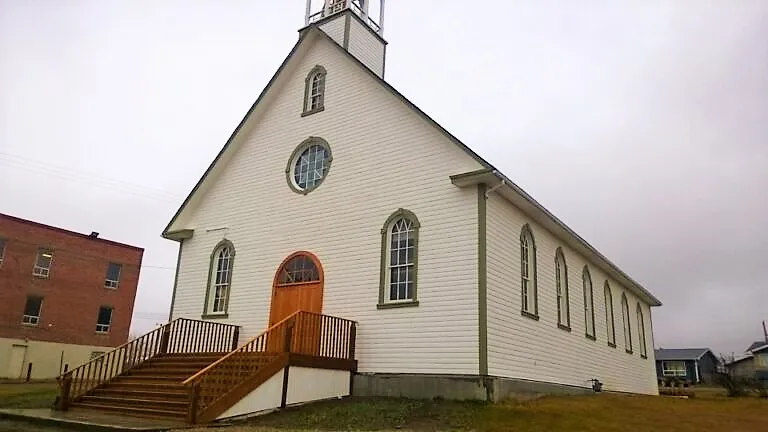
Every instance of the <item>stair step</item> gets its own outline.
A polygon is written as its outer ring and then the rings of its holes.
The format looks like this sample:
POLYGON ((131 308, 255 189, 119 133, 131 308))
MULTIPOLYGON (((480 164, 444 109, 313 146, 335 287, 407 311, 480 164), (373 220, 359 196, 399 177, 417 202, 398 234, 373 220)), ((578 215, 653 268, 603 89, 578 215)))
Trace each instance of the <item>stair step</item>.
POLYGON ((184 380, 189 377, 195 374, 199 370, 195 369, 190 371, 167 370, 150 369, 145 370, 132 370, 125 373, 121 376, 130 377, 153 377, 151 376, 158 377, 160 376, 165 377, 173 377, 176 379, 184 380))
POLYGON ((188 404, 188 400, 168 400, 162 401, 137 398, 131 398, 108 396, 84 396, 78 401, 85 403, 93 403, 118 407, 145 407, 150 406, 154 409, 160 409, 170 411, 185 411, 188 404))
POLYGON ((73 407, 80 408, 84 408, 107 411, 118 412, 134 415, 143 416, 182 418, 186 417, 186 407, 182 410, 170 410, 153 408, 120 406, 100 403, 88 402, 81 402, 79 401, 72 404, 73 407))
POLYGON ((185 386, 180 383, 166 382, 126 381, 112 380, 105 389, 122 390, 148 391, 173 392, 186 392, 185 386))
POLYGON ((113 397, 117 397, 129 399, 143 399, 155 401, 158 400, 162 401, 171 400, 179 400, 188 401, 188 395, 186 391, 182 389, 146 389, 142 387, 125 389, 117 388, 110 387, 95 389, 92 393, 93 396, 113 397))
POLYGON ((159 375, 121 375, 111 381, 113 383, 133 383, 162 384, 180 384, 189 377, 183 377, 159 375))

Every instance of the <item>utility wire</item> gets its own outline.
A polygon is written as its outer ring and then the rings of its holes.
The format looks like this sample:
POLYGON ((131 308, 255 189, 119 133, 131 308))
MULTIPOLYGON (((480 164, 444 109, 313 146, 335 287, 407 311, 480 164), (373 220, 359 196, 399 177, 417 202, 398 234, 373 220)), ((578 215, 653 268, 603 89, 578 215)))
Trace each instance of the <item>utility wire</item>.
POLYGON ((0 152, 0 163, 13 168, 25 170, 41 174, 66 180, 78 182, 110 190, 115 190, 137 196, 161 201, 177 203, 184 198, 178 194, 145 186, 108 178, 94 174, 75 170, 57 165, 3 152, 0 152))

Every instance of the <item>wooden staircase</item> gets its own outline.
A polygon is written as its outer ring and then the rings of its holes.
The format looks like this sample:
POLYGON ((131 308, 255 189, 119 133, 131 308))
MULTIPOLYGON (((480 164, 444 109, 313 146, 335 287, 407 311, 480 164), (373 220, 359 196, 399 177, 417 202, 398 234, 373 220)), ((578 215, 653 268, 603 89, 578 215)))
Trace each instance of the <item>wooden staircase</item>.
POLYGON ((103 385, 92 390, 72 403, 71 408, 84 408, 135 415, 165 417, 185 420, 188 414, 189 394, 187 387, 183 384, 185 380, 216 361, 227 353, 188 353, 184 354, 161 354, 156 356, 137 367, 129 370, 103 385))
MULTIPOLYGON (((355 348, 356 322, 330 316, 298 311, 237 348, 239 327, 203 321, 178 319, 58 377, 60 392, 56 405, 58 409, 96 410, 127 415, 181 420, 191 424, 212 422, 240 400, 283 369, 294 366, 356 371, 355 348)), ((287 386, 283 386, 283 406, 287 386)))

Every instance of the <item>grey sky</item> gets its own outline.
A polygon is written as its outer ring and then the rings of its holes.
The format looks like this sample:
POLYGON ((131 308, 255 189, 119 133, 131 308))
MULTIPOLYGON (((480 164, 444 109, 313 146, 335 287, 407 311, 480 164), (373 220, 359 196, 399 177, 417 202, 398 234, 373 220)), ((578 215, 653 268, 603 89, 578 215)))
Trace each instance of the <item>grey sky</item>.
MULTIPOLYGON (((468 9, 465 1, 388 1, 385 36, 389 42, 386 79, 449 130, 499 168, 664 302, 653 314, 657 347, 710 346, 718 352, 740 351, 761 336, 760 320, 768 318, 768 230, 763 226, 768 216, 768 3, 762 0, 592 1, 486 1, 468 9)), ((135 331, 145 331, 168 314, 177 246, 158 235, 296 41, 303 22, 304 1, 35 1, 0 0, 0 211, 82 232, 98 231, 106 238, 146 247, 134 322, 135 331)))

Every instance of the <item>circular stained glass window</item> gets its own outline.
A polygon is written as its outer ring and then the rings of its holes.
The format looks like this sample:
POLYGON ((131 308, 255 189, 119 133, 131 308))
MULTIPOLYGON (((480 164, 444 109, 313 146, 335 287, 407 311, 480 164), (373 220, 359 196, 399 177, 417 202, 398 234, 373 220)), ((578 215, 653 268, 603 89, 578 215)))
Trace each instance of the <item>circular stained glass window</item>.
POLYGON ((331 157, 330 147, 323 141, 315 138, 309 140, 298 147, 294 153, 287 171, 289 175, 289 183, 294 190, 300 193, 307 193, 319 186, 327 174, 330 167, 331 157))

